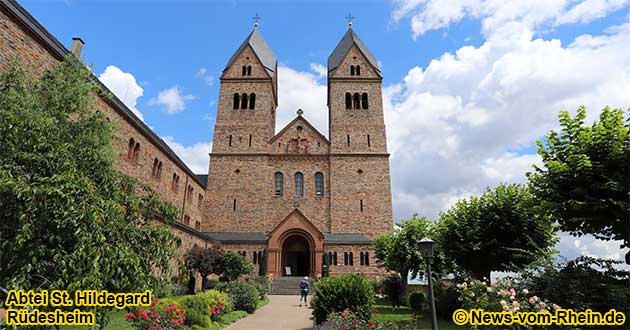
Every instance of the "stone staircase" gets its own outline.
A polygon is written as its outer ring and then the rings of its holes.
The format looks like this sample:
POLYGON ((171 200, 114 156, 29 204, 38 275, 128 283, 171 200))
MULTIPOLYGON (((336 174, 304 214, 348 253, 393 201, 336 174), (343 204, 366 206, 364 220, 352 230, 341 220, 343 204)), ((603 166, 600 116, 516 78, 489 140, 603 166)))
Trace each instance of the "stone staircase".
MULTIPOLYGON (((294 277, 290 277, 286 276, 287 277, 279 277, 273 280, 271 284, 271 288, 270 293, 272 295, 292 295, 299 296, 300 292, 299 285, 303 278, 298 276, 294 277)), ((309 294, 313 294, 312 284, 309 291, 309 294)))

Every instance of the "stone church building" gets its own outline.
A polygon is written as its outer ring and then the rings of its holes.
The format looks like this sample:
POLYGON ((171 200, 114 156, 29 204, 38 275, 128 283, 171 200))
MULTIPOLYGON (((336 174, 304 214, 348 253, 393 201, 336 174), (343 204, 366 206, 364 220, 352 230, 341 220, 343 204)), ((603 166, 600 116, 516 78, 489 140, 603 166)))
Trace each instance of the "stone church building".
POLYGON ((330 274, 361 272, 375 275, 378 271, 371 246, 372 238, 391 230, 392 215, 389 167, 382 102, 381 77, 377 61, 350 27, 328 58, 328 79, 329 137, 324 136, 310 124, 301 109, 289 124, 275 134, 278 72, 276 58, 256 27, 231 58, 222 74, 206 194, 202 231, 228 248, 247 256, 256 264, 263 249, 268 250, 268 271, 273 276, 296 275, 316 276, 322 272, 322 253, 329 253, 331 262, 330 274))
MULTIPOLYGON (((296 109, 295 119, 276 134, 275 127, 278 94, 277 59, 256 27, 229 60, 221 77, 220 92, 208 175, 194 174, 168 145, 95 77, 100 89, 97 106, 116 127, 116 169, 147 184, 164 199, 181 209, 181 221, 171 226, 171 230, 182 240, 178 248, 180 260, 194 246, 222 245, 224 249, 239 252, 258 268, 262 250, 268 250, 268 271, 270 276, 321 276, 324 252, 331 257, 331 274, 361 272, 374 278, 384 271, 377 267, 371 243, 372 239, 392 229, 392 206, 381 89, 382 77, 375 58, 350 27, 328 58, 328 81, 329 137, 323 135, 307 121, 308 114, 296 109)), ((16 59, 35 74, 40 74, 71 53, 79 57, 84 41, 75 37, 70 51, 15 0, 0 0, 0 72, 16 59)))

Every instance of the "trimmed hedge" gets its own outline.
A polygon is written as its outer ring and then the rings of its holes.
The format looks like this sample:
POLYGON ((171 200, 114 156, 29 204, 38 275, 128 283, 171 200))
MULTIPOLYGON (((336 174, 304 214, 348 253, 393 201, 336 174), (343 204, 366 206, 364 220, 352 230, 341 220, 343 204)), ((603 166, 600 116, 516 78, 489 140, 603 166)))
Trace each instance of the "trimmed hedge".
POLYGON ((208 328, 212 323, 211 316, 208 305, 207 301, 202 297, 198 295, 189 295, 187 296, 183 296, 179 301, 179 306, 185 309, 185 318, 184 325, 189 327, 198 326, 202 328, 208 328))
POLYGON ((427 304, 427 299, 424 293, 422 292, 413 292, 409 294, 408 299, 408 306, 416 312, 419 312, 423 310, 425 305, 427 304))
POLYGON ((313 308, 313 314, 316 324, 320 324, 327 320, 330 314, 336 313, 348 310, 362 319, 366 321, 370 320, 372 312, 372 308, 375 302, 375 296, 372 284, 361 274, 356 273, 339 276, 320 279, 314 286, 315 294, 311 300, 311 305, 313 308))

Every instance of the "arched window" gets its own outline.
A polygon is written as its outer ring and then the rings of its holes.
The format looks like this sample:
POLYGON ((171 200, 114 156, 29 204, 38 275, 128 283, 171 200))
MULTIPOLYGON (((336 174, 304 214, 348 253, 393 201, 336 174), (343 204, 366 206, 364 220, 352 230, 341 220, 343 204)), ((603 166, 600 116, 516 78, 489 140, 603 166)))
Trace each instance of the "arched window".
POLYGON ((252 67, 251 66, 247 66, 247 76, 251 76, 252 67))
POLYGON ((299 172, 297 173, 296 173, 294 178, 295 182, 295 194, 299 196, 303 196, 303 174, 299 172))
POLYGON ((245 76, 247 71, 247 70, 246 66, 242 66, 242 76, 245 76))
POLYGON ((355 71, 356 71, 356 75, 360 75, 361 74, 360 71, 360 67, 361 66, 357 65, 355 71))
POLYGON ((365 263, 364 261, 365 266, 369 266, 370 265, 369 256, 369 252, 364 252, 365 263))
POLYGON ((241 109, 247 109, 248 105, 248 95, 245 93, 244 92, 241 96, 241 109))
POLYGON ((233 97, 233 108, 234 110, 238 110, 240 105, 240 95, 237 93, 235 93, 233 97))
POLYGON ((360 265, 363 266, 364 264, 364 253, 362 252, 360 252, 360 265))
POLYGON ((348 256, 349 261, 349 265, 352 266, 353 266, 353 252, 349 252, 349 258, 348 256))
POLYGON ((158 179, 161 178, 162 170, 162 163, 161 161, 158 163, 157 174, 156 174, 158 179))
POLYGON ((345 96, 345 101, 346 109, 352 109, 352 97, 351 93, 346 93, 345 96))
POLYGON ((133 158, 133 150, 135 146, 135 140, 132 138, 130 138, 128 148, 128 152, 127 159, 132 160, 133 158))
POLYGON ((332 261, 333 265, 337 266, 338 264, 337 252, 333 252, 333 259, 332 261))
POLYGON ((275 195, 277 196, 281 196, 283 193, 283 175, 281 172, 277 172, 275 175, 274 179, 275 187, 275 195))
POLYGON ((133 151, 133 160, 134 162, 138 162, 139 158, 140 150, 140 145, 141 144, 137 143, 136 144, 133 151))
POLYGON ((362 96, 362 109, 368 109, 368 95, 367 93, 363 93, 362 96))
POLYGON ((344 266, 347 266, 349 263, 348 253, 346 252, 344 252, 344 266))
POLYGON ((157 158, 155 158, 154 161, 152 171, 152 175, 153 177, 157 177, 157 170, 159 162, 157 158))
POLYGON ((355 67, 356 66, 352 65, 350 67, 350 75, 353 76, 355 75, 355 67))
POLYGON ((171 189, 176 192, 178 191, 179 183, 179 177, 178 175, 174 173, 172 178, 172 182, 171 189))
POLYGON ((249 109, 251 110, 255 109, 255 105, 256 95, 255 93, 251 93, 249 97, 249 109))
POLYGON ((316 195, 319 196, 323 196, 324 194, 324 175, 321 173, 319 172, 315 174, 315 185, 316 195))
POLYGON ((355 93, 353 96, 354 109, 360 109, 360 95, 359 93, 355 93))

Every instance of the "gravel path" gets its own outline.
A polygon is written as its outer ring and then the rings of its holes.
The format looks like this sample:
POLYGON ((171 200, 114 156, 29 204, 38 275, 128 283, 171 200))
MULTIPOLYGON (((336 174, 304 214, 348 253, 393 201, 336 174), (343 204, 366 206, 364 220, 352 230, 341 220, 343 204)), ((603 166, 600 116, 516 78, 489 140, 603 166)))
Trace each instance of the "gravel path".
POLYGON ((309 318, 311 317, 312 309, 303 306, 299 308, 299 295, 294 296, 270 295, 268 304, 255 312, 255 313, 228 326, 223 330, 258 330, 262 329, 279 330, 313 330, 313 321, 309 318))

